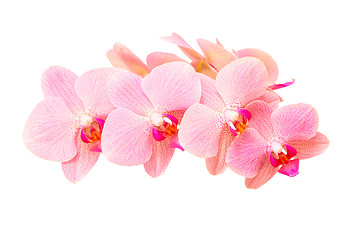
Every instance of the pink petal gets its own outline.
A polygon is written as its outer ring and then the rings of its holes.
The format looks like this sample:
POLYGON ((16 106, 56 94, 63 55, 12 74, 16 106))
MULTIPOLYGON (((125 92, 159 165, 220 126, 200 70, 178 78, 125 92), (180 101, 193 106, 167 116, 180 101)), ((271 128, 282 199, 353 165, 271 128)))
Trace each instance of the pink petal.
POLYGON ((306 140, 299 140, 289 141, 288 144, 295 148, 297 150, 297 154, 296 157, 300 159, 305 159, 309 158, 314 157, 324 152, 329 145, 329 141, 327 137, 321 133, 317 132, 315 136, 313 138, 306 140))
POLYGON ((259 134, 255 129, 248 128, 234 140, 229 148, 228 147, 226 158, 227 163, 230 169, 239 174, 247 178, 251 178, 257 175, 260 167, 262 163, 264 155, 267 155, 266 150, 267 142, 259 134))
POLYGON ((278 172, 288 176, 293 177, 297 175, 298 175, 299 171, 298 172, 299 166, 299 159, 295 159, 288 162, 288 163, 283 165, 278 171, 278 172))
POLYGON ((197 39, 197 42, 205 56, 208 63, 210 64, 218 71, 231 62, 237 59, 237 57, 233 54, 221 46, 213 43, 204 39, 197 39))
POLYGON ((271 164, 269 160, 269 155, 267 154, 265 154, 262 161, 262 164, 257 175, 253 178, 246 178, 245 183, 246 187, 252 189, 257 189, 262 186, 267 182, 277 173, 278 169, 279 168, 274 168, 271 164))
POLYGON ((149 111, 153 108, 152 104, 142 90, 141 86, 142 78, 132 73, 126 72, 118 72, 113 75, 109 81, 108 86, 108 93, 111 103, 117 108, 126 108, 140 115, 147 115, 149 111))
POLYGON ((252 116, 248 124, 248 126, 257 130, 262 137, 267 140, 274 135, 274 132, 273 127, 271 123, 271 115, 273 111, 269 104, 259 100, 252 102, 246 106, 246 110, 250 112, 252 116))
POLYGON ((287 87, 292 85, 295 81, 295 79, 293 79, 289 82, 288 82, 281 84, 274 84, 268 87, 271 88, 269 89, 275 90, 287 87))
POLYGON ((118 69, 108 68, 102 68, 100 69, 95 69, 87 72, 81 75, 76 81, 75 85, 75 89, 78 95, 82 101, 86 109, 96 116, 106 118, 109 113, 115 108, 110 101, 107 92, 107 88, 110 77, 118 71, 118 69))
MULTIPOLYGON (((81 180, 91 169, 95 164, 97 161, 100 154, 100 152, 91 151, 91 150, 95 145, 95 144, 87 144, 81 141, 80 136, 80 134, 77 139, 78 152, 76 156, 72 159, 70 161, 64 162, 62 164, 62 168, 64 173, 68 180, 74 183, 75 183, 81 180)), ((100 143, 96 143, 96 145, 99 144, 100 143)))
POLYGON ((276 63, 272 57, 267 53, 259 49, 250 48, 246 49, 240 50, 236 53, 238 58, 249 57, 253 57, 257 58, 263 62, 267 70, 268 74, 268 78, 267 85, 271 85, 275 83, 278 78, 278 74, 279 72, 278 67, 276 63))
POLYGON ((165 112, 175 110, 185 110, 192 105, 199 102, 201 95, 201 84, 192 67, 188 64, 184 62, 171 62, 173 63, 168 63, 153 69, 151 73, 142 81, 142 90, 152 103, 155 109, 165 112))
POLYGON ((217 73, 217 72, 209 63, 204 60, 201 60, 197 61, 191 62, 191 64, 197 73, 200 73, 205 75, 213 79, 216 79, 217 73))
POLYGON ((223 173, 227 167, 226 158, 226 156, 227 150, 231 144, 231 142, 236 138, 230 132, 227 128, 223 128, 220 138, 219 143, 219 147, 218 152, 216 156, 210 158, 206 158, 205 163, 206 161, 206 166, 209 173, 213 175, 217 175, 223 173))
POLYGON ((185 110, 178 110, 176 111, 171 111, 166 113, 168 114, 163 114, 163 115, 168 116, 172 116, 176 119, 172 120, 175 121, 177 120, 178 123, 181 123, 183 117, 185 112, 185 110))
POLYGON ((150 70, 149 70, 148 66, 143 63, 138 57, 127 48, 123 45, 119 43, 115 43, 112 50, 111 50, 107 52, 107 56, 114 67, 119 67, 125 69, 142 77, 148 74, 150 70))
POLYGON ((158 141, 153 141, 152 148, 152 154, 148 162, 144 163, 144 167, 146 172, 151 176, 153 177, 157 177, 164 173, 164 172, 168 166, 172 158, 174 152, 174 148, 169 148, 170 139, 168 138, 163 141, 157 142, 158 141))
POLYGON ((74 157, 77 153, 76 138, 77 129, 75 117, 63 101, 59 98, 49 97, 40 102, 31 113, 25 125, 23 136, 24 142, 28 149, 36 155, 47 160, 62 162, 68 161, 74 157))
POLYGON ((102 149, 104 154, 109 161, 121 165, 127 165, 125 166, 142 164, 148 161, 152 154, 152 142, 154 141, 151 134, 152 129, 149 124, 148 118, 139 115, 125 108, 118 108, 111 113, 106 120, 101 139, 102 149))
POLYGON ((271 121, 274 129, 277 135, 282 141, 301 140, 307 140, 315 136, 317 132, 318 124, 318 115, 316 110, 311 106, 307 104, 296 104, 292 105, 288 105, 281 108, 274 112, 271 117, 271 121))
POLYGON ((274 110, 278 109, 279 105, 280 102, 283 101, 279 95, 273 91, 269 90, 267 90, 262 96, 256 99, 257 100, 261 100, 269 104, 272 108, 274 110))
POLYGON ((223 108, 224 104, 224 103, 221 97, 217 91, 215 87, 215 81, 209 77, 203 74, 197 74, 198 78, 200 79, 202 88, 201 89, 201 96, 200 103, 209 107, 215 110, 215 111, 219 111, 223 108))
POLYGON ((213 110, 210 108, 201 104, 195 104, 186 111, 181 123, 179 131, 179 140, 183 148, 187 151, 199 157, 213 157, 218 154, 219 146, 219 142, 222 129, 226 126, 222 114, 213 110))
POLYGON ((259 97, 265 93, 267 77, 267 73, 263 64, 260 60, 250 57, 245 57, 245 58, 236 60, 223 68, 217 75, 215 86, 220 95, 223 99, 225 103, 232 103, 245 105, 259 97))
POLYGON ((216 38, 216 42, 219 46, 223 47, 223 46, 220 41, 216 38))
POLYGON ((74 86, 76 80, 78 76, 69 70, 65 68, 57 66, 52 66, 43 73, 42 80, 42 88, 45 98, 52 97, 57 97, 63 100, 63 101, 72 112, 77 113, 80 109, 84 109, 84 107, 81 100, 76 93, 74 86))
POLYGON ((193 61, 197 61, 205 59, 204 58, 204 57, 196 51, 176 33, 172 33, 172 36, 170 36, 162 37, 161 39, 165 40, 171 43, 175 44, 181 49, 183 53, 193 61))
POLYGON ((179 57, 174 54, 161 52, 154 52, 150 54, 149 54, 146 59, 148 67, 151 69, 152 69, 158 66, 162 65, 166 63, 177 61, 184 61, 183 59, 179 57))

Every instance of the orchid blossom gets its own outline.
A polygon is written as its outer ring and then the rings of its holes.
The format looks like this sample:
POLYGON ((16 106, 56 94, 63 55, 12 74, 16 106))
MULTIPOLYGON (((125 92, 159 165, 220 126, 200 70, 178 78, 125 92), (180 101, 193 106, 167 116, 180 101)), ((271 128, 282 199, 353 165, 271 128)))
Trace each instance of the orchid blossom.
POLYGON ((267 104, 261 101, 257 101, 247 106, 247 110, 251 112, 252 116, 249 128, 245 130, 244 134, 238 136, 232 143, 227 152, 226 160, 229 167, 235 172, 246 177, 245 183, 247 187, 256 189, 263 185, 268 181, 278 172, 291 177, 296 176, 299 172, 299 164, 300 160, 310 158, 320 154, 328 147, 329 143, 328 139, 322 134, 317 132, 318 126, 318 115, 315 109, 311 105, 303 104, 287 105, 275 111, 267 104))
POLYGON ((202 55, 195 50, 181 37, 178 34, 174 33, 170 36, 164 37, 161 38, 163 39, 177 45, 187 57, 192 60, 191 64, 197 72, 204 74, 216 80, 217 73, 226 65, 239 58, 250 57, 254 57, 262 61, 267 71, 268 76, 267 85, 267 91, 262 100, 270 102, 277 108, 280 101, 282 101, 281 97, 272 90, 274 90, 286 87, 291 85, 296 81, 293 79, 289 82, 281 84, 276 84, 278 77, 279 70, 277 65, 273 58, 267 53, 259 49, 251 48, 230 52, 224 48, 220 42, 216 39, 217 45, 204 39, 197 39, 197 42, 204 55, 202 55))
POLYGON ((152 69, 165 63, 176 61, 185 61, 174 54, 168 53, 158 52, 154 52, 148 55, 146 61, 147 59, 147 65, 141 60, 132 52, 126 47, 122 44, 118 43, 114 43, 113 49, 109 50, 106 54, 109 60, 114 67, 118 67, 124 69, 128 71, 136 74, 142 77, 144 77, 149 74, 152 69))
POLYGON ((199 157, 206 157, 206 165, 209 172, 214 175, 222 173, 226 169, 227 165, 225 161, 226 152, 230 145, 237 135, 244 134, 243 132, 249 125, 251 114, 247 109, 249 105, 253 101, 261 98, 266 91, 267 79, 267 72, 263 63, 256 58, 250 57, 246 57, 234 61, 226 66, 218 72, 216 81, 202 74, 199 74, 202 86, 201 100, 199 104, 195 104, 187 110, 182 120, 179 135, 181 144, 184 149, 199 157))
POLYGON ((268 85, 269 89, 274 90, 286 87, 291 85, 296 81, 293 79, 289 82, 282 84, 276 84, 278 77, 279 72, 278 67, 276 63, 272 57, 267 53, 259 49, 252 48, 248 48, 246 49, 245 49, 234 52, 238 58, 249 57, 253 57, 257 58, 263 62, 267 70, 268 74, 268 85))
POLYGON ((25 127, 23 136, 25 144, 34 154, 42 158, 62 163, 62 168, 64 173, 68 180, 75 183, 82 179, 90 170, 95 164, 101 152, 101 143, 100 143, 104 122, 109 113, 114 109, 106 94, 107 79, 117 70, 110 68, 90 70, 79 77, 65 68, 54 66, 45 71, 42 78, 42 88, 45 99, 38 104, 30 115, 25 127))
POLYGON ((201 94, 201 84, 192 67, 186 63, 178 61, 178 62, 167 63, 161 66, 154 68, 144 79, 132 73, 126 72, 121 72, 113 76, 109 83, 109 95, 111 101, 117 109, 111 113, 105 123, 102 139, 102 144, 103 152, 108 160, 119 165, 136 165, 143 164, 147 173, 153 177, 157 177, 163 173, 167 167, 173 155, 175 148, 181 148, 178 141, 179 123, 186 109, 192 105, 199 102, 201 94))
POLYGON ((202 73, 214 79, 216 78, 217 72, 230 62, 234 61, 237 57, 222 47, 221 43, 215 44, 206 40, 202 39, 198 39, 197 42, 201 49, 204 55, 202 55, 195 50, 181 37, 178 34, 174 33, 170 36, 162 37, 162 39, 177 45, 186 56, 192 60, 191 64, 194 68, 196 72, 202 73))

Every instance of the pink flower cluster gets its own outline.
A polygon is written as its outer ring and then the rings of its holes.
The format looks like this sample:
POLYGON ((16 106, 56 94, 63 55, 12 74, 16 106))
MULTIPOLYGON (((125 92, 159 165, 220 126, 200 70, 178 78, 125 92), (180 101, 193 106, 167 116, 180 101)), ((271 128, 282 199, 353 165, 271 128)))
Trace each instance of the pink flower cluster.
POLYGON ((318 131, 318 115, 315 109, 307 104, 287 105, 278 109, 278 105, 283 100, 274 90, 291 85, 294 81, 282 84, 276 84, 279 68, 271 56, 259 49, 246 49, 230 52, 225 49, 218 40, 216 44, 203 39, 197 40, 203 54, 198 53, 178 35, 174 33, 164 39, 177 45, 192 62, 188 62, 171 53, 154 52, 148 55, 146 65, 127 48, 121 44, 115 44, 113 49, 106 53, 114 68, 104 68, 91 70, 79 76, 64 68, 55 66, 45 71, 42 80, 42 88, 45 98, 35 107, 26 124, 24 131, 24 141, 29 150, 43 159, 61 162, 64 174, 72 182, 77 182, 85 176, 95 164, 101 152, 105 155, 108 160, 119 165, 128 166, 143 164, 146 172, 153 177, 161 175, 167 168, 176 148, 187 151, 199 157, 205 158, 207 170, 213 175, 222 173, 227 167, 246 178, 245 183, 247 188, 258 188, 271 179, 277 172, 292 177, 298 174, 300 160, 313 157, 323 152, 329 145, 328 139, 318 131))

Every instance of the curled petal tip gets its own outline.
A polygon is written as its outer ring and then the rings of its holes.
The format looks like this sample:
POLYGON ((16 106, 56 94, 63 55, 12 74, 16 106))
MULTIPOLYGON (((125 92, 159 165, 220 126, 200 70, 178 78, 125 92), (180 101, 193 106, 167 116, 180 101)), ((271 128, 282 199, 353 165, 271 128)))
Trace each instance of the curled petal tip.
POLYGON ((237 112, 241 115, 248 119, 249 121, 251 118, 251 114, 248 110, 244 109, 238 109, 237 112))
POLYGON ((293 147, 289 145, 285 144, 285 146, 287 150, 287 158, 290 159, 296 155, 297 154, 297 150, 293 147))
POLYGON ((289 82, 288 82, 281 84, 274 84, 268 87, 271 88, 273 90, 275 90, 287 87, 295 83, 295 79, 293 79, 289 82))
POLYGON ((170 148, 177 148, 183 151, 184 151, 184 149, 181 145, 179 141, 178 134, 177 132, 176 134, 174 134, 171 138, 169 145, 170 148))

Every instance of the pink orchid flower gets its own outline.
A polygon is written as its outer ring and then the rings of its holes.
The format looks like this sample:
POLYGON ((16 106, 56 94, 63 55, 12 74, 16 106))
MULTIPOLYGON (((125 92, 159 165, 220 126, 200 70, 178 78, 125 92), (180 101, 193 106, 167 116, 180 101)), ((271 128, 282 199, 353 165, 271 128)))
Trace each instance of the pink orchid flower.
POLYGON ((278 66, 272 57, 267 53, 259 49, 251 48, 230 52, 224 48, 220 42, 216 39, 217 45, 204 39, 197 39, 197 42, 204 55, 202 55, 195 50, 181 37, 178 34, 174 33, 170 36, 164 37, 161 38, 163 39, 177 45, 181 49, 184 54, 192 60, 191 64, 197 72, 202 73, 214 79, 216 78, 217 72, 221 70, 225 66, 238 58, 249 57, 253 57, 257 58, 263 62, 268 72, 268 82, 269 90, 275 90, 289 86, 293 84, 295 80, 282 84, 275 84, 278 78, 278 66))
POLYGON ((42 88, 45 98, 35 108, 30 115, 25 127, 23 135, 25 145, 36 155, 42 158, 62 163, 62 168, 65 175, 71 182, 75 183, 82 179, 90 170, 95 164, 101 152, 100 143, 104 122, 109 113, 114 109, 106 94, 106 87, 107 80, 113 73, 115 69, 96 69, 85 73, 79 77, 65 68, 54 66, 45 71, 42 78, 42 88))
POLYGON ((174 33, 170 36, 163 37, 161 38, 165 40, 177 45, 186 56, 192 60, 191 64, 194 68, 196 72, 202 73, 214 79, 216 78, 216 73, 229 63, 237 59, 237 57, 232 53, 223 48, 220 42, 216 44, 203 39, 198 39, 197 42, 201 49, 204 54, 203 56, 195 50, 181 37, 178 34, 174 33))
POLYGON ((185 61, 174 54, 168 53, 158 52, 154 52, 148 55, 146 61, 147 59, 147 65, 141 60, 125 46, 119 43, 114 43, 113 49, 109 50, 106 54, 109 60, 114 67, 118 67, 124 69, 128 71, 136 74, 142 77, 144 77, 149 74, 152 69, 165 63, 176 61, 185 61))
POLYGON ((268 74, 268 83, 269 89, 274 90, 286 87, 292 85, 295 81, 293 78, 292 81, 286 83, 280 84, 276 84, 278 77, 279 72, 278 67, 276 63, 272 57, 267 53, 259 49, 252 48, 248 48, 246 49, 240 50, 236 52, 235 50, 234 52, 238 58, 249 57, 253 57, 257 58, 263 62, 267 70, 268 74))
POLYGON ((263 63, 256 58, 250 57, 246 57, 234 61, 226 66, 218 72, 216 81, 202 74, 199 74, 202 86, 201 100, 199 104, 195 104, 187 110, 182 120, 179 135, 181 145, 186 150, 197 156, 206 158, 206 165, 209 172, 214 175, 222 173, 226 169, 227 165, 225 161, 226 152, 230 145, 237 135, 242 134, 249 124, 251 113, 246 109, 252 101, 261 98, 266 91, 267 77, 267 72, 263 63))
POLYGON ((167 167, 174 153, 174 148, 181 148, 178 141, 178 125, 183 115, 184 111, 192 105, 199 102, 201 94, 201 84, 194 71, 191 66, 184 62, 171 62, 155 68, 144 79, 132 73, 127 72, 123 72, 113 76, 109 83, 109 95, 111 101, 117 109, 111 113, 105 123, 102 139, 102 144, 103 152, 109 161, 121 165, 136 165, 143 164, 147 173, 153 177, 157 177, 163 173, 167 167))
POLYGON ((244 134, 238 136, 232 143, 227 152, 226 160, 229 167, 235 172, 246 177, 245 185, 249 188, 257 189, 268 181, 278 172, 291 177, 298 175, 299 160, 310 158, 320 154, 328 147, 329 143, 327 137, 317 131, 318 127, 318 115, 315 109, 311 105, 303 104, 287 105, 275 111, 267 104, 261 101, 255 101, 247 107, 248 111, 252 112, 252 117, 250 120, 250 127, 246 130, 244 134))

